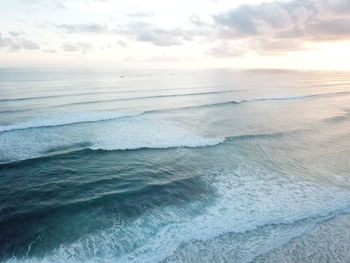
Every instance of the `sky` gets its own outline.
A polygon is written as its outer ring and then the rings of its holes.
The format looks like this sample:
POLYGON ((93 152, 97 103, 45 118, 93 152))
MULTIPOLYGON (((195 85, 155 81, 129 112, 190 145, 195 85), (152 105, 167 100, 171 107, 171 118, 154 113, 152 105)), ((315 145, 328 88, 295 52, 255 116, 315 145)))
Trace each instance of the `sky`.
POLYGON ((0 67, 89 67, 127 69, 138 68, 259 68, 312 69, 350 70, 350 0, 264 0, 178 0, 174 1, 162 0, 0 0, 0 67))

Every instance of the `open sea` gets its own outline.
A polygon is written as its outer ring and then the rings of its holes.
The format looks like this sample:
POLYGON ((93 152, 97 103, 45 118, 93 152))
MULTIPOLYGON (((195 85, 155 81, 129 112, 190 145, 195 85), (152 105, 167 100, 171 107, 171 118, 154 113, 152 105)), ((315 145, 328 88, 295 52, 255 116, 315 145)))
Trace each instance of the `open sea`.
POLYGON ((350 262, 350 72, 265 70, 137 71, 110 71, 47 69, 2 69, 0 71, 0 262, 48 262, 117 262, 153 263, 188 262, 248 262, 261 263, 350 262))

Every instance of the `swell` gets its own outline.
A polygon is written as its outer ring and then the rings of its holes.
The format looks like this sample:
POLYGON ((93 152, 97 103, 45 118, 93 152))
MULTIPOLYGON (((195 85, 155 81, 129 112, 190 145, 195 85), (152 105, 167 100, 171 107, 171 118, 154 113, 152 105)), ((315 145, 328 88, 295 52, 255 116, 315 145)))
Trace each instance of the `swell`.
MULTIPOLYGON (((237 105, 247 103, 270 101, 277 101, 294 100, 305 99, 315 97, 322 97, 342 95, 346 95, 350 94, 350 92, 334 92, 332 93, 324 93, 316 94, 291 96, 262 98, 247 100, 236 101, 234 100, 214 103, 180 107, 161 109, 150 110, 138 113, 130 114, 117 113, 109 112, 100 112, 102 117, 96 118, 92 118, 86 117, 86 119, 80 119, 72 121, 62 121, 56 120, 52 123, 50 123, 50 120, 42 123, 40 121, 36 124, 34 124, 29 121, 12 125, 0 126, 0 132, 7 132, 15 130, 19 130, 37 128, 52 127, 70 125, 81 123, 94 123, 104 121, 113 120, 121 118, 131 118, 142 115, 146 114, 166 112, 177 110, 198 109, 202 108, 215 107, 229 105, 237 105)), ((180 95, 174 95, 177 96, 187 96, 182 94, 180 95)), ((150 96, 147 98, 154 97, 160 97, 158 96, 150 96)), ((198 95, 205 94, 203 93, 198 93, 198 95)), ((173 95, 163 95, 166 96, 175 96, 173 95)), ((138 99, 143 99, 146 97, 140 98, 138 99)), ((129 100, 127 97, 125 100, 129 100)), ((88 114, 90 112, 85 112, 88 114)))
MULTIPOLYGON (((139 181, 132 186, 132 180, 124 184, 121 178, 103 178, 91 180, 87 179, 81 180, 80 182, 65 180, 61 182, 53 183, 48 183, 41 185, 37 185, 33 188, 21 187, 12 190, 14 194, 21 191, 21 195, 26 196, 29 201, 32 196, 38 197, 37 205, 25 205, 25 201, 19 205, 19 208, 15 209, 3 207, 0 221, 1 225, 5 225, 14 218, 18 217, 23 218, 38 218, 38 214, 44 216, 58 210, 64 211, 68 210, 72 211, 83 210, 90 207, 107 204, 113 206, 112 202, 118 201, 121 203, 128 203, 128 199, 139 199, 137 203, 146 196, 150 199, 153 198, 158 200, 157 194, 171 194, 174 198, 164 200, 164 202, 176 202, 175 197, 178 197, 178 191, 182 192, 181 198, 186 194, 189 199, 193 198, 194 189, 188 193, 188 187, 184 188, 181 186, 185 185, 193 187, 198 186, 197 177, 189 173, 188 177, 182 178, 167 178, 168 180, 161 183, 149 180, 139 181), (52 192, 68 187, 75 188, 69 190, 77 191, 82 193, 88 189, 96 191, 86 196, 79 195, 67 197, 67 199, 61 199, 59 198, 48 201, 46 200, 39 202, 41 197, 49 196, 52 192), (102 184, 109 184, 107 183, 116 185, 109 191, 97 191, 96 187, 102 184)), ((201 191, 206 191, 210 189, 201 189, 201 191)), ((159 202, 156 206, 160 205, 159 202)))
MULTIPOLYGON (((24 101, 31 100, 38 100, 56 98, 61 98, 77 96, 91 95, 108 94, 130 93, 146 92, 163 91, 165 90, 163 89, 134 89, 130 90, 123 90, 111 91, 91 92, 87 92, 68 94, 56 95, 38 96, 28 97, 12 98, 8 98, 0 99, 0 102, 24 101)), ((335 84, 314 85, 306 86, 301 87, 303 88, 323 87, 327 87, 340 86, 349 85, 350 83, 339 83, 335 84)), ((183 88, 171 89, 174 90, 180 90, 195 89, 210 88, 208 87, 197 87, 191 88, 183 88)), ((240 91, 238 90, 233 90, 235 91, 231 91, 231 92, 240 91)), ((212 87, 214 86, 209 86, 212 87)))
MULTIPOLYGON (((24 109, 6 110, 0 112, 1 113, 9 113, 21 111, 33 110, 45 108, 58 108, 63 107, 80 105, 93 104, 109 102, 128 101, 138 100, 151 99, 163 98, 182 97, 193 96, 208 95, 221 94, 237 92, 241 90, 225 90, 221 91, 204 92, 192 93, 179 94, 159 95, 146 96, 134 97, 120 98, 103 100, 87 101, 75 102, 55 105, 49 106, 44 106, 32 107, 24 109)), ((37 97, 33 97, 33 99, 66 97, 72 97, 69 95, 62 95, 57 96, 51 96, 37 97)), ((0 100, 0 101, 14 101, 29 100, 32 98, 24 98, 22 99, 10 99, 0 100)), ((104 91, 99 93, 83 93, 79 95, 98 94, 104 94, 104 91)), ((139 90, 140 93, 145 91, 139 90)), ((125 93, 129 93, 129 91, 125 91, 125 93)), ((109 93, 115 93, 114 91, 109 93)), ((152 90, 147 90, 150 91, 152 90)), ((153 90, 156 91, 158 90, 153 90)))
MULTIPOLYGON (((130 220, 143 214, 150 210, 156 209, 160 207, 174 206, 179 205, 185 200, 190 201, 196 198, 201 193, 209 189, 199 182, 198 178, 192 173, 187 173, 186 178, 182 175, 178 177, 171 176, 159 183, 151 178, 133 181, 132 176, 128 181, 118 177, 112 178, 95 178, 95 180, 89 180, 89 177, 77 183, 77 180, 65 180, 58 183, 50 183, 33 187, 20 187, 12 190, 8 194, 18 194, 16 203, 2 208, 2 216, 0 219, 0 240, 4 245, 0 251, 0 262, 2 256, 7 256, 13 254, 16 249, 19 254, 21 248, 26 246, 27 240, 20 239, 25 231, 33 226, 40 224, 45 225, 47 219, 55 215, 61 215, 65 219, 73 218, 82 213, 91 213, 100 207, 109 214, 112 212, 123 218, 130 220), (63 198, 58 193, 56 198, 50 198, 53 192, 57 193, 58 189, 67 193, 63 198), (35 199, 35 206, 31 203, 30 199, 35 199), (89 195, 83 194, 89 190, 89 195), (106 187, 113 184, 113 187, 106 187), (98 186, 105 186, 102 188, 98 186)), ((98 218, 91 217, 90 222, 96 220, 93 229, 98 230, 111 227, 111 224, 107 219, 103 227, 96 223, 101 223, 98 218)), ((59 233, 55 239, 58 244, 67 242, 70 238, 59 233)), ((82 229, 80 233, 82 235, 90 233, 91 229, 82 229)), ((40 235, 40 229, 37 235, 40 235)))
POLYGON ((107 102, 125 101, 140 100, 146 99, 161 98, 181 97, 192 96, 208 95, 219 94, 230 93, 235 92, 237 91, 216 91, 212 92, 207 92, 195 93, 175 94, 164 95, 144 96, 139 97, 121 98, 117 99, 99 100, 93 101, 77 102, 64 104, 52 106, 55 107, 61 107, 77 105, 88 104, 93 104, 107 102))
POLYGON ((143 114, 143 112, 137 113, 126 113, 104 112, 85 112, 83 113, 65 114, 59 115, 56 119, 42 118, 43 119, 38 118, 12 125, 0 126, 0 132, 8 132, 12 131, 39 128, 57 127, 62 126, 72 125, 86 123, 90 123, 106 121, 138 116, 143 114))
POLYGON ((328 87, 339 86, 350 85, 350 82, 346 82, 344 83, 325 84, 317 85, 303 86, 303 88, 313 87, 311 88, 316 87, 328 87))
POLYGON ((172 108, 165 109, 153 110, 145 111, 144 114, 154 113, 159 112, 164 112, 178 110, 195 109, 206 108, 222 106, 231 105, 237 105, 247 103, 259 102, 268 101, 279 101, 292 100, 305 99, 315 97, 331 96, 344 95, 349 95, 350 93, 350 92, 336 92, 332 93, 323 93, 319 94, 301 95, 290 96, 278 97, 272 97, 262 98, 247 100, 236 101, 234 100, 226 101, 214 103, 197 105, 172 108))
MULTIPOLYGON (((39 96, 28 97, 14 98, 10 98, 0 99, 0 102, 23 101, 32 100, 50 99, 53 98, 61 98, 79 96, 89 95, 110 94, 131 93, 147 92, 162 91, 167 91, 163 89, 132 89, 130 90, 123 90, 109 91, 91 92, 87 92, 68 94, 55 95, 39 96)), ((210 86, 208 87, 196 87, 182 88, 170 89, 173 90, 182 90, 195 89, 212 88, 216 86, 210 86)), ((232 92, 238 91, 240 90, 235 90, 233 91, 229 91, 232 92)))
POLYGON ((349 95, 350 93, 350 92, 346 91, 344 92, 322 93, 318 94, 302 95, 297 95, 278 97, 272 97, 243 100, 239 101, 232 100, 228 101, 213 103, 209 104, 205 104, 190 106, 186 106, 182 107, 172 108, 161 110, 155 110, 145 111, 145 113, 158 112, 176 110, 187 109, 212 107, 230 105, 237 105, 246 103, 250 103, 262 101, 277 101, 292 100, 305 99, 315 97, 325 97, 330 96, 345 95, 349 95))
POLYGON ((349 120, 350 116, 350 109, 346 109, 348 110, 345 110, 344 114, 336 116, 331 117, 324 119, 324 122, 329 123, 338 123, 343 122, 347 120, 349 120))
POLYGON ((306 131, 307 130, 303 130, 299 129, 300 130, 291 130, 283 132, 265 133, 250 134, 246 134, 234 136, 230 136, 225 138, 225 141, 229 141, 242 140, 261 139, 272 139, 281 138, 286 136, 295 135, 302 132, 306 131))
POLYGON ((283 100, 291 100, 304 99, 314 97, 324 97, 342 95, 349 95, 350 93, 349 91, 342 91, 338 92, 320 93, 315 94, 303 95, 293 95, 281 97, 276 97, 262 98, 250 100, 253 101, 264 101, 283 100))

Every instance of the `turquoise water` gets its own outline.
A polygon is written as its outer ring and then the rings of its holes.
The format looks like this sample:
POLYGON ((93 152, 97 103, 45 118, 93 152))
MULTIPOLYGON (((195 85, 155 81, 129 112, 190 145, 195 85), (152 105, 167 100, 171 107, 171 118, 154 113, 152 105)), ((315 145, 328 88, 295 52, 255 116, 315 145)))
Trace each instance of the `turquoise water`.
POLYGON ((241 71, 219 70, 185 71, 139 71, 107 72, 87 70, 0 69, 0 261, 7 262, 280 262, 347 262, 350 251, 349 218, 350 206, 350 73, 338 72, 307 72, 268 70, 241 71))

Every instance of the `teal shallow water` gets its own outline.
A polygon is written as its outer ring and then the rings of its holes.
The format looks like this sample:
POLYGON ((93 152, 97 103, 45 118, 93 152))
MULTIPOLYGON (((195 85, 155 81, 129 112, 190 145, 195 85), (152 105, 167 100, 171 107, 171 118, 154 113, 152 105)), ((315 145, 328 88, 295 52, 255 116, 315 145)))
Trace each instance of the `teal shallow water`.
MULTIPOLYGON (((350 98, 349 73, 274 71, 228 71, 223 70, 184 72, 109 72, 46 70, 19 70, 1 69, 0 74, 1 92, 0 111, 0 260, 6 262, 249 262, 256 260, 267 262, 293 254, 292 262, 304 262, 308 251, 296 249, 292 242, 318 233, 333 232, 331 220, 340 220, 339 228, 348 231, 346 217, 350 207, 350 166, 348 161, 350 154, 350 98)), ((340 244, 330 251, 326 262, 346 262, 347 240, 334 235, 332 242, 340 244)), ((318 244, 314 236, 308 248, 314 259, 320 259, 318 244)))

